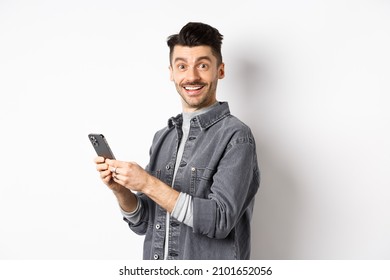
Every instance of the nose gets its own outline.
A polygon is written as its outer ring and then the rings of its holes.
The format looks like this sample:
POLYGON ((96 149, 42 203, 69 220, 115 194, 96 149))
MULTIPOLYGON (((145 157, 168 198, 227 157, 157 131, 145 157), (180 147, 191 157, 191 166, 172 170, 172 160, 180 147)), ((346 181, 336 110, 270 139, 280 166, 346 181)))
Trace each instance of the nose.
POLYGON ((186 74, 186 79, 189 81, 194 81, 199 80, 200 76, 199 75, 198 69, 195 67, 189 67, 186 74))

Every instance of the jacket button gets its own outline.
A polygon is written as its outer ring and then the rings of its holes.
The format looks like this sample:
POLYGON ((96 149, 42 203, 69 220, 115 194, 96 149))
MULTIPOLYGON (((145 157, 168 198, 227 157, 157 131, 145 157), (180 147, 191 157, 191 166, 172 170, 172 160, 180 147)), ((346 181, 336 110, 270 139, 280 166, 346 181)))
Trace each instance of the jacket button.
POLYGON ((195 166, 194 168, 193 166, 191 169, 192 172, 195 172, 196 170, 195 166))
POLYGON ((158 254, 154 254, 153 258, 155 259, 153 260, 158 260, 159 258, 158 254))
POLYGON ((156 224, 155 228, 158 230, 162 227, 161 226, 160 224, 156 224))
POLYGON ((167 165, 166 166, 166 170, 170 170, 171 166, 169 164, 167 165))

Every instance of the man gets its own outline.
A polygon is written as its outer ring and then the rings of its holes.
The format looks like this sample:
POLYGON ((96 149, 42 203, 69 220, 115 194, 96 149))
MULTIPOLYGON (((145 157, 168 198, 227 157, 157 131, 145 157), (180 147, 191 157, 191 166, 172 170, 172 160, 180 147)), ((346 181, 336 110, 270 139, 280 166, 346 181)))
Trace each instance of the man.
POLYGON ((224 102, 217 102, 216 91, 218 80, 224 78, 224 65, 221 54, 222 36, 217 29, 202 23, 189 23, 181 29, 180 33, 170 36, 167 42, 170 49, 170 76, 182 101, 182 114, 170 119, 167 126, 155 134, 150 152, 150 161, 145 170, 135 163, 112 160, 97 157, 95 161, 103 181, 114 193, 119 203, 125 220, 133 231, 145 236, 143 259, 250 259, 250 226, 255 196, 260 182, 254 138, 249 128, 235 117, 230 114, 228 104, 224 102))

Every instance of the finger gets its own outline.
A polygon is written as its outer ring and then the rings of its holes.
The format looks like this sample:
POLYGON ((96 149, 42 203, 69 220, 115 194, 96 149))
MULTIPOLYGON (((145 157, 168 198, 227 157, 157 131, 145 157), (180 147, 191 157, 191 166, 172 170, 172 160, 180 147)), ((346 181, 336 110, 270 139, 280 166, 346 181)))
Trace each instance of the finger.
POLYGON ((127 182, 129 178, 128 175, 123 173, 121 174, 119 169, 117 168, 117 172, 116 173, 112 173, 112 176, 114 176, 123 182, 127 182), (119 173, 118 171, 119 170, 119 173))
POLYGON ((108 166, 108 168, 112 173, 116 173, 115 172, 117 165, 118 164, 116 160, 106 159, 105 162, 108 166))
POLYGON ((118 173, 120 172, 119 169, 124 168, 124 167, 126 163, 121 161, 108 159, 107 158, 106 162, 110 171, 113 173, 118 173))
POLYGON ((102 172, 100 171, 104 171, 108 169, 108 165, 104 163, 102 164, 98 164, 96 167, 97 171, 102 172))
POLYGON ((105 163, 106 163, 111 166, 115 166, 115 165, 117 161, 115 160, 109 159, 105 159, 105 163))
POLYGON ((109 159, 105 159, 105 164, 106 162, 109 166, 118 167, 122 167, 126 166, 127 163, 128 165, 128 162, 121 161, 117 160, 109 159))
POLYGON ((121 174, 123 175, 125 174, 124 169, 125 168, 115 167, 109 167, 109 170, 114 174, 119 174, 117 175, 121 174))
POLYGON ((100 175, 103 180, 107 178, 107 177, 111 177, 111 172, 108 170, 100 172, 100 175))
POLYGON ((96 164, 103 163, 104 163, 105 159, 106 158, 102 157, 99 156, 95 158, 94 161, 96 164))
POLYGON ((121 184, 121 175, 120 175, 113 173, 111 174, 113 175, 111 175, 114 181, 117 183, 121 184))

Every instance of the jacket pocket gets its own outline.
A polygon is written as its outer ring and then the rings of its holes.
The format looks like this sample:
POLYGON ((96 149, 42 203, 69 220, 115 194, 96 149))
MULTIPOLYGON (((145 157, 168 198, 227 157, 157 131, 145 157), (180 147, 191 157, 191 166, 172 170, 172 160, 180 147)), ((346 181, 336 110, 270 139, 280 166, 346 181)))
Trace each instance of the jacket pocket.
POLYGON ((207 197, 208 195, 211 191, 211 186, 213 182, 213 175, 215 174, 215 170, 214 169, 206 168, 201 168, 193 167, 192 166, 191 171, 191 172, 190 195, 194 195, 198 197, 207 197))

